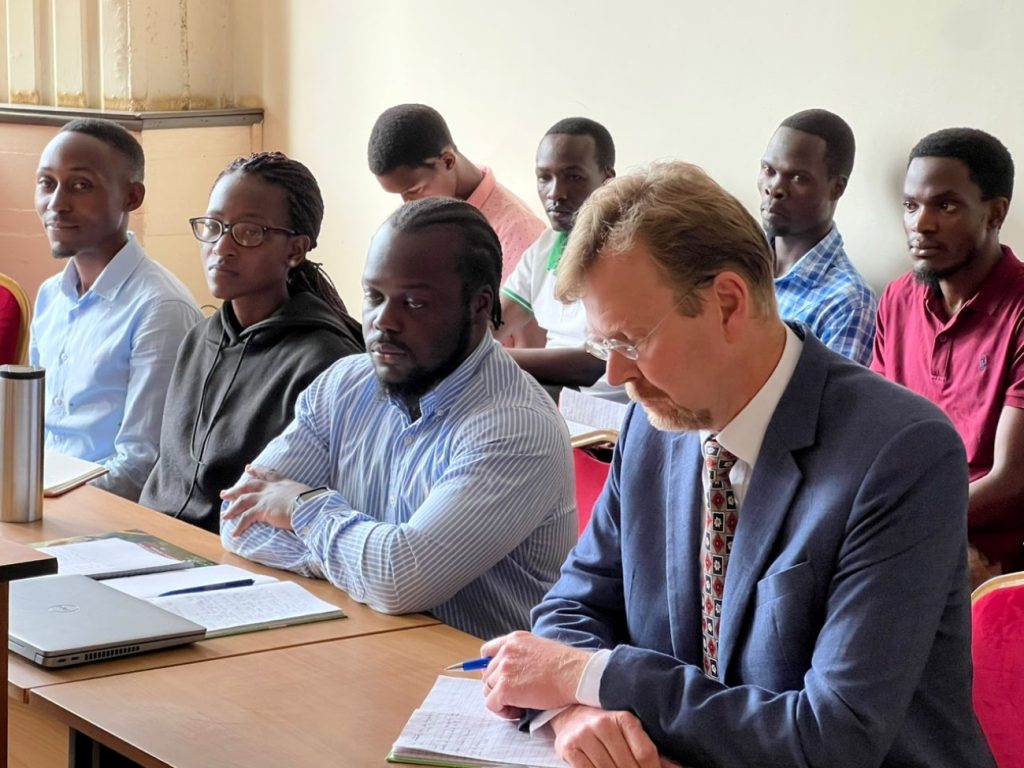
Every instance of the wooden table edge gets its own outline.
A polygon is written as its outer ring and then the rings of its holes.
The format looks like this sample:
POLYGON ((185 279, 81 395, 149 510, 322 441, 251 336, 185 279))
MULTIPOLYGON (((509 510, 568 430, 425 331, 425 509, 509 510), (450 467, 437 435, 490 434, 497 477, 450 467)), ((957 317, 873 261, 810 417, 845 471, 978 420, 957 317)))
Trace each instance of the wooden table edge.
MULTIPOLYGON (((387 628, 376 630, 362 634, 342 637, 328 637, 267 649, 254 649, 226 656, 206 659, 184 659, 180 662, 168 663, 151 669, 167 668, 214 661, 223 658, 237 658, 274 651, 333 642, 337 642, 364 637, 409 631, 421 628, 440 625, 441 621, 428 616, 431 620, 419 625, 387 628)), ((32 705, 32 692, 39 689, 82 682, 81 680, 56 680, 22 689, 8 681, 8 698, 32 705), (18 695, 19 689, 23 695, 18 695)), ((151 668, 133 669, 115 670, 105 674, 99 674, 86 679, 99 679, 141 672, 151 668)), ((277 631, 272 629, 263 631, 277 631)))

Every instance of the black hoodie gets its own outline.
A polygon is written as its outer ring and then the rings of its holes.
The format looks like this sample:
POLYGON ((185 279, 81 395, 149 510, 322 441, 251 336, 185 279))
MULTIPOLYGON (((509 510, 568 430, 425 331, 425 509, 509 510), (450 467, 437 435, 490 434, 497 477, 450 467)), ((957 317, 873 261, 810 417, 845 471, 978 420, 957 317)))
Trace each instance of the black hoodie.
POLYGON ((309 292, 294 295, 270 317, 241 330, 229 303, 190 331, 179 348, 165 404, 159 458, 143 489, 139 503, 215 532, 219 532, 220 491, 235 484, 246 465, 291 422, 297 396, 323 371, 342 356, 365 351, 360 326, 352 317, 344 321, 320 299, 309 292))

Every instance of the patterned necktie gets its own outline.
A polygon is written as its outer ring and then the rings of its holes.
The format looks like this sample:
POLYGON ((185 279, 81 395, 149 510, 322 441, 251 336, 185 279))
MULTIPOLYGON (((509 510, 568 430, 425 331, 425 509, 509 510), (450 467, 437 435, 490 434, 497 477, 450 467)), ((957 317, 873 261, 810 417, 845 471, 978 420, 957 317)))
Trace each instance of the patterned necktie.
POLYGON ((702 607, 702 639, 704 672, 707 676, 716 680, 720 679, 718 664, 721 611, 727 567, 737 523, 738 504, 728 473, 738 459, 716 441, 716 436, 712 435, 705 440, 703 448, 705 470, 708 481, 704 499, 705 521, 701 552, 703 596, 702 607))

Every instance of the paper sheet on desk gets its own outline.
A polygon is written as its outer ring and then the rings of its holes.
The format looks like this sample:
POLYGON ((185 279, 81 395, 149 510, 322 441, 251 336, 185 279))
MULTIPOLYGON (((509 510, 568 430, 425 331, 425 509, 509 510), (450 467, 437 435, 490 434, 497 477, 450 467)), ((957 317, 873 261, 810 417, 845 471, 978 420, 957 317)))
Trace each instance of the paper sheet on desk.
POLYGON ((183 569, 191 567, 192 563, 165 556, 132 542, 116 538, 107 538, 81 542, 39 547, 40 550, 56 557, 58 561, 58 572, 62 575, 76 574, 100 578, 118 575, 183 569))
POLYGON ((547 730, 532 734, 520 732, 515 721, 501 719, 486 710, 483 701, 482 685, 479 679, 440 676, 421 706, 413 713, 395 744, 389 760, 399 762, 415 762, 422 760, 441 765, 502 766, 526 766, 542 768, 564 768, 566 764, 555 755, 553 736, 547 730))
POLYGON ((559 410, 569 426, 570 434, 578 434, 583 432, 606 429, 618 431, 621 427, 628 405, 597 397, 566 388, 561 391, 559 402, 559 410))

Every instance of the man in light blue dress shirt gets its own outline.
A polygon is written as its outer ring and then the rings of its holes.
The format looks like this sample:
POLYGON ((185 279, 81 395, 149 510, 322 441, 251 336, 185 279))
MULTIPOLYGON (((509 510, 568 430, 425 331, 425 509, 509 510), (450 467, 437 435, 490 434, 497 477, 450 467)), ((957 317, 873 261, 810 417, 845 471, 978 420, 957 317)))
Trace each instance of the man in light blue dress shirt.
POLYGON ((363 276, 363 329, 369 354, 344 358, 320 375, 298 399, 294 422, 260 454, 235 486, 224 492, 221 533, 225 548, 265 564, 327 579, 359 601, 388 614, 427 611, 459 629, 482 637, 529 626, 529 611, 551 586, 576 535, 572 469, 566 426, 542 388, 514 362, 489 331, 501 323, 498 290, 501 271, 501 246, 484 216, 466 202, 433 197, 402 206, 373 238, 363 276))
POLYGON ((157 458, 164 401, 179 343, 201 315, 188 289, 166 269, 149 259, 128 229, 129 214, 141 206, 144 196, 144 159, 141 146, 127 130, 109 120, 85 119, 69 122, 43 150, 36 176, 35 208, 43 224, 55 258, 69 260, 63 271, 43 283, 37 298, 31 330, 30 362, 46 368, 45 444, 48 449, 103 464, 109 472, 92 484, 135 501, 157 458))

